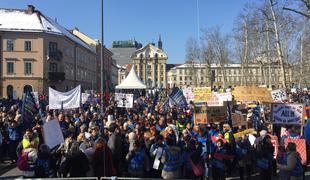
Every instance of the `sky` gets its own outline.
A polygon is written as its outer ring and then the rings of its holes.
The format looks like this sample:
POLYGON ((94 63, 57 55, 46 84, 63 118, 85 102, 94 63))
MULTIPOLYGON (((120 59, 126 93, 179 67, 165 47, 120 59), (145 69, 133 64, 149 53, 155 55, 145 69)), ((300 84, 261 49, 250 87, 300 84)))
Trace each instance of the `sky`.
MULTIPOLYGON (((191 37, 198 38, 197 7, 197 0, 104 0, 104 42, 107 48, 111 48, 113 40, 127 40, 134 39, 145 45, 152 42, 157 43, 160 34, 163 42, 163 48, 168 56, 168 63, 184 63, 186 55, 186 41, 191 37)), ((84 33, 95 39, 101 39, 101 0, 0 0, 0 8, 26 9, 28 4, 33 5, 45 15, 57 20, 58 23, 68 29, 72 29, 76 27, 84 33)), ((223 33, 230 33, 233 27, 234 22, 244 5, 248 2, 255 2, 255 0, 198 0, 199 10, 199 29, 210 28, 217 26, 221 27, 223 33)))

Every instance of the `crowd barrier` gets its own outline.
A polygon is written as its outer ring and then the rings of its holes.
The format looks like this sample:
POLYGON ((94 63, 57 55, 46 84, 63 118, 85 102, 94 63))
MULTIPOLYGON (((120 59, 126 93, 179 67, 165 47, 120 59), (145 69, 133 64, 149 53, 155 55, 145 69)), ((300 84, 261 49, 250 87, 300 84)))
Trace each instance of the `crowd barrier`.
MULTIPOLYGON (((73 178, 47 178, 50 180, 161 180, 161 178, 142 178, 126 177, 103 177, 99 178, 95 177, 77 177, 73 178)), ((46 179, 36 178, 31 178, 31 180, 44 180, 46 179)), ((188 179, 173 179, 176 180, 190 180, 188 179)), ((20 178, 15 178, 18 179, 20 178)), ((1 177, 0 179, 2 179, 1 177)), ((8 179, 10 179, 9 177, 8 179)))
MULTIPOLYGON (((100 180, 163 180, 160 178, 142 178, 126 177, 101 177, 100 180)), ((189 179, 173 179, 176 180, 191 180, 189 179)))

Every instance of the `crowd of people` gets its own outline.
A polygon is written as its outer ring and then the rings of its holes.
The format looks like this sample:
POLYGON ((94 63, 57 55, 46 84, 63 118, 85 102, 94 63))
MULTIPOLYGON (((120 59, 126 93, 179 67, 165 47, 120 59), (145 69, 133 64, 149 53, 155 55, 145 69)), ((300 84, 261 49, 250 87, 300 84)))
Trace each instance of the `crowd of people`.
MULTIPOLYGON (((245 127, 232 127, 230 123, 225 122, 199 125, 194 123, 194 106, 191 102, 185 107, 171 106, 168 111, 162 111, 161 107, 154 105, 154 96, 141 96, 139 102, 134 104, 133 109, 118 108, 112 96, 102 112, 100 107, 96 104, 90 104, 79 109, 65 110, 49 110, 47 106, 41 106, 38 113, 33 119, 31 128, 24 129, 22 119, 20 102, 7 101, 2 103, 0 111, 0 142, 1 152, 0 157, 2 161, 8 160, 22 171, 24 177, 50 178, 55 177, 108 177, 113 176, 126 177, 177 179, 181 178, 192 179, 205 179, 209 177, 222 180, 229 176, 236 175, 243 179, 251 179, 251 175, 255 172, 259 172, 260 179, 267 180, 277 176, 281 179, 303 179, 305 168, 301 163, 301 159, 294 143, 289 143, 285 149, 283 142, 285 138, 304 138, 298 135, 301 127, 287 126, 287 135, 279 139, 279 152, 275 159, 275 149, 271 141, 271 134, 275 134, 269 127, 268 119, 258 114, 260 125, 252 134, 256 137, 254 144, 250 142, 249 135, 245 134, 240 137, 235 138, 233 133, 243 131, 245 127), (55 119, 59 122, 65 142, 52 149, 44 143, 42 124, 55 119)), ((308 94, 301 97, 308 100, 308 94)), ((292 98, 296 102, 302 98, 298 96, 297 100, 292 98)), ((253 114, 248 121, 252 121, 253 114)))

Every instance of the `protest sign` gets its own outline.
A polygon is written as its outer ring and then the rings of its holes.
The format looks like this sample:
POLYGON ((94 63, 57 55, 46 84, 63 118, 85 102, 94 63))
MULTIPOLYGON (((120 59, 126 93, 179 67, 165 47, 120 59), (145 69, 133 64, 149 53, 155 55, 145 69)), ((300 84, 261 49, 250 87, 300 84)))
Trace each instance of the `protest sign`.
POLYGON ((130 108, 134 107, 133 106, 133 94, 127 94, 119 93, 115 93, 115 99, 117 103, 117 107, 130 108))
POLYGON ((223 102, 217 95, 213 94, 209 94, 205 96, 205 100, 208 107, 212 107, 217 106, 217 107, 219 106, 223 106, 223 102))
POLYGON ((87 104, 85 103, 89 102, 89 98, 91 95, 87 93, 82 93, 82 98, 81 96, 82 104, 87 104))
POLYGON ((232 101, 232 96, 231 92, 227 92, 225 93, 216 93, 215 95, 222 101, 232 101))
POLYGON ((207 107, 204 105, 199 105, 195 104, 194 109, 194 116, 195 124, 206 124, 208 123, 207 118, 207 107))
POLYGON ((55 120, 57 119, 46 122, 43 126, 43 135, 45 144, 49 146, 51 149, 60 144, 64 142, 64 139, 63 134, 60 127, 58 120, 55 120))
POLYGON ((207 121, 208 123, 223 122, 227 121, 227 107, 225 106, 217 106, 219 107, 214 106, 212 107, 207 107, 207 121))
POLYGON ((302 124, 303 117, 303 113, 304 107, 302 104, 283 104, 276 103, 272 104, 272 109, 271 118, 273 122, 273 124, 295 124, 299 125, 302 124))
POLYGON ((242 114, 238 113, 233 113, 232 116, 232 123, 233 127, 243 126, 246 125, 246 122, 242 114))
POLYGON ((194 101, 194 95, 191 87, 187 87, 182 90, 183 92, 183 94, 186 99, 187 103, 191 102, 189 101, 194 101))
POLYGON ((211 87, 197 87, 193 88, 194 97, 194 101, 197 102, 205 102, 206 100, 206 96, 211 94, 212 90, 211 92, 211 87))
POLYGON ((297 88, 292 88, 291 91, 293 93, 297 93, 297 88))
POLYGON ((234 137, 237 138, 241 137, 245 135, 250 134, 254 132, 254 129, 252 128, 250 129, 248 129, 234 134, 234 137))
POLYGON ((70 91, 66 92, 60 92, 53 89, 49 87, 49 109, 61 109, 61 108, 65 109, 78 108, 80 107, 81 97, 81 85, 78 86, 70 91))
POLYGON ((287 99, 287 95, 285 91, 286 90, 280 89, 276 90, 271 91, 272 99, 275 101, 282 101, 287 99))
POLYGON ((263 87, 249 86, 236 86, 234 92, 234 96, 237 101, 254 101, 269 102, 273 102, 272 99, 271 95, 267 88, 263 87))
POLYGON ((305 139, 296 139, 288 138, 284 140, 285 148, 286 148, 289 142, 292 142, 296 144, 296 149, 300 156, 302 161, 302 164, 305 165, 307 164, 307 158, 306 147, 306 143, 305 139))

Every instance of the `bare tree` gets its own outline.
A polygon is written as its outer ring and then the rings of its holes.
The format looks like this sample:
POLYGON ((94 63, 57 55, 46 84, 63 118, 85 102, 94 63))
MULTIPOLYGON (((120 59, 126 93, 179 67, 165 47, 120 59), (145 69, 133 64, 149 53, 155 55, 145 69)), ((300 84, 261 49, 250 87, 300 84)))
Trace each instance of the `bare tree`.
POLYGON ((191 38, 188 39, 186 43, 186 64, 189 66, 190 72, 188 77, 192 79, 194 83, 194 86, 197 87, 198 83, 198 78, 199 80, 197 72, 196 63, 198 61, 200 61, 200 48, 198 43, 197 40, 191 37, 191 38))
POLYGON ((215 56, 214 50, 213 49, 209 44, 208 42, 205 42, 202 47, 201 54, 202 52, 201 56, 202 60, 205 65, 206 71, 205 75, 206 81, 206 85, 212 87, 213 85, 213 83, 211 71, 211 64, 213 63, 215 56))
POLYGON ((222 35, 219 27, 215 27, 217 28, 207 29, 203 30, 203 35, 202 39, 206 42, 208 43, 209 48, 212 48, 212 51, 210 50, 214 56, 214 61, 218 64, 219 64, 221 68, 221 72, 223 76, 223 80, 222 82, 224 87, 226 87, 226 81, 227 83, 226 77, 226 73, 225 66, 228 64, 229 60, 228 58, 229 54, 229 36, 227 35, 222 35))
POLYGON ((289 11, 296 13, 308 19, 309 21, 310 19, 310 0, 289 0, 289 2, 287 3, 291 4, 289 3, 297 4, 299 8, 291 7, 289 6, 291 5, 287 5, 283 6, 283 9, 289 11))
POLYGON ((282 85, 285 89, 287 87, 286 76, 285 74, 284 59, 281 44, 279 33, 278 27, 277 18, 274 8, 274 4, 275 5, 273 0, 269 0, 270 4, 270 8, 272 16, 274 29, 275 33, 276 42, 277 56, 279 61, 280 67, 280 75, 282 79, 282 85))

